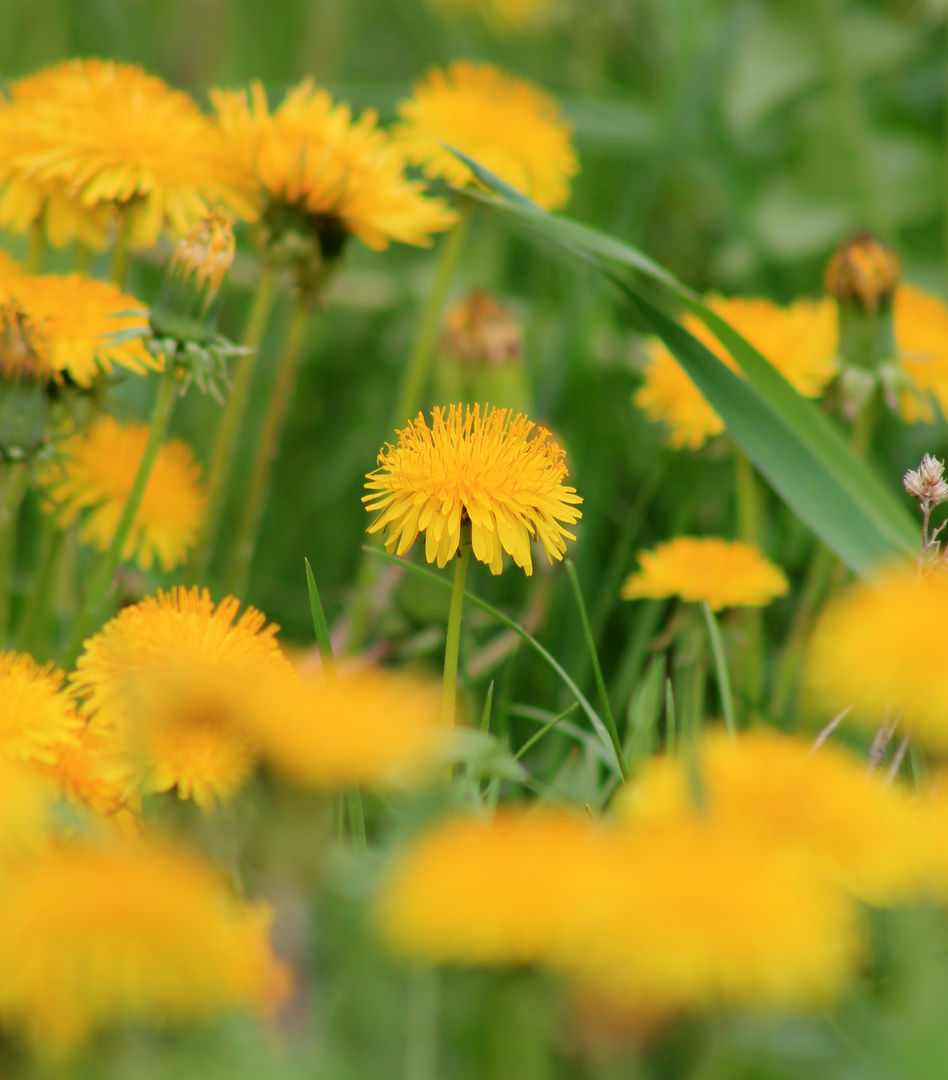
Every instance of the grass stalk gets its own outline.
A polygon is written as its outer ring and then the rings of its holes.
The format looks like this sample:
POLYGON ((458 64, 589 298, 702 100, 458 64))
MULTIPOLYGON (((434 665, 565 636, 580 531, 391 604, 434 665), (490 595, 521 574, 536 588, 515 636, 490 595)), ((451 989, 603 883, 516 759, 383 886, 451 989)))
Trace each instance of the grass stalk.
MULTIPOLYGON (((740 623, 745 639, 737 675, 746 700, 756 706, 760 704, 764 691, 765 651, 763 616, 761 608, 744 608, 739 614, 740 623)), ((754 468, 746 454, 740 448, 735 448, 735 482, 737 513, 738 535, 743 542, 760 547, 762 534, 761 490, 754 468)))
POLYGON ((464 586, 471 548, 466 536, 462 535, 462 541, 459 554, 456 560, 454 577, 447 629, 443 682, 442 707, 442 724, 446 727, 453 727, 455 723, 457 678, 460 643, 461 620, 465 593, 464 586))
POLYGON ((725 726, 731 736, 736 735, 736 725, 733 698, 724 645, 717 618, 707 602, 702 602, 702 609, 707 627, 710 642, 725 726))
POLYGON ((174 357, 165 356, 165 366, 151 418, 148 439, 133 485, 109 547, 99 559, 87 588, 84 600, 77 615, 64 660, 67 670, 73 666, 87 636, 95 628, 112 589, 114 577, 139 510, 154 465, 167 430, 177 390, 174 357))

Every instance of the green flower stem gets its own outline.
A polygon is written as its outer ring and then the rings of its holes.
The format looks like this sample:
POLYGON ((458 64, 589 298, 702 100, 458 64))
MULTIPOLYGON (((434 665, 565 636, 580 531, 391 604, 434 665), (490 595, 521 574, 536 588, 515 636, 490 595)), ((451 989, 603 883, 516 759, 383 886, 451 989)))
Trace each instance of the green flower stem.
POLYGON ((110 545, 95 567, 78 614, 64 660, 67 670, 72 668, 86 638, 96 627, 113 586, 114 577, 143 499, 147 484, 167 430, 177 391, 176 369, 173 357, 165 356, 165 365, 151 419, 148 440, 130 493, 110 545))
MULTIPOLYGON (((746 608, 740 614, 740 620, 746 642, 741 653, 739 677, 746 699, 756 705, 762 701, 764 689, 765 651, 762 611, 758 608, 746 608)), ((743 542, 760 547, 762 530, 761 495, 760 486, 752 464, 746 454, 740 448, 735 448, 735 479, 737 510, 738 534, 743 542)))
POLYGON ((276 379, 270 399, 258 443, 234 546, 225 580, 226 592, 240 597, 245 590, 251 562, 265 507, 271 469, 278 450, 296 379, 297 370, 310 314, 311 301, 309 296, 300 293, 295 304, 276 379))
POLYGON ((113 283, 124 290, 128 273, 129 261, 129 245, 132 227, 132 217, 130 211, 126 210, 120 213, 119 225, 112 257, 110 276, 113 283))
POLYGON ((398 394, 390 428, 396 430, 402 428, 421 408, 431 369, 444 304, 469 228, 472 209, 466 204, 460 209, 458 221, 442 242, 434 283, 424 306, 416 335, 398 394))
POLYGON ((274 299, 276 274, 272 265, 264 264, 244 334, 243 344, 249 351, 239 357, 234 375, 232 392, 221 414, 208 470, 207 493, 207 506, 201 530, 189 561, 188 571, 191 582, 202 582, 206 575, 219 529, 239 436, 243 430, 249 395, 259 353, 259 346, 266 328, 274 299))
POLYGON ((32 588, 18 628, 16 643, 18 650, 34 653, 43 645, 43 633, 48 615, 49 605, 65 545, 66 532, 59 528, 53 516, 48 514, 44 519, 38 546, 39 550, 32 588))
POLYGON ((31 224, 28 236, 28 245, 25 266, 26 274, 36 274, 40 272, 45 250, 45 232, 43 216, 41 216, 31 224))
POLYGON ((708 632, 726 729, 733 737, 736 733, 736 726, 733 699, 724 646, 717 618, 707 602, 702 602, 702 608, 708 632))
POLYGON ((464 586, 471 548, 468 536, 462 531, 462 541, 459 554, 455 564, 455 571, 447 629, 442 702, 442 722, 445 727, 453 727, 455 723, 456 701, 456 688, 460 642, 461 620, 464 597, 464 586))
POLYGON ((406 1016, 405 1065, 404 1074, 407 1080, 438 1080, 438 1057, 441 1002, 440 972, 437 968, 418 966, 411 971, 407 988, 406 1016))
POLYGON ((592 664, 603 713, 603 720, 613 744, 623 782, 627 781, 629 776, 622 745, 612 710, 608 692, 603 677, 593 636, 575 568, 571 560, 566 559, 566 568, 580 615, 582 628, 592 664))
POLYGON ((4 463, 0 477, 0 649, 6 638, 9 620, 13 578, 15 567, 20 509, 29 485, 29 467, 24 462, 4 463))

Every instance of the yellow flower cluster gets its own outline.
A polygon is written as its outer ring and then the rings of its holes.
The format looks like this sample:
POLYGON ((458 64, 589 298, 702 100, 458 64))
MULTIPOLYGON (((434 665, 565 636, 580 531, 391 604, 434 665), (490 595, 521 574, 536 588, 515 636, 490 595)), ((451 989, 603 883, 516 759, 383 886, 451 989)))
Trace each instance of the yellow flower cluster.
POLYGON ((943 869, 932 855, 932 816, 880 780, 867 780, 863 763, 836 749, 811 752, 795 740, 771 731, 737 737, 709 735, 690 758, 652 759, 622 797, 616 819, 602 826, 552 811, 501 810, 490 819, 461 818, 436 826, 420 837, 396 863, 379 898, 377 914, 384 935, 398 952, 436 962, 545 963, 627 1007, 665 1010, 730 1002, 754 1007, 820 1005, 841 992, 862 953, 857 899, 885 905, 927 895, 943 885, 943 869))

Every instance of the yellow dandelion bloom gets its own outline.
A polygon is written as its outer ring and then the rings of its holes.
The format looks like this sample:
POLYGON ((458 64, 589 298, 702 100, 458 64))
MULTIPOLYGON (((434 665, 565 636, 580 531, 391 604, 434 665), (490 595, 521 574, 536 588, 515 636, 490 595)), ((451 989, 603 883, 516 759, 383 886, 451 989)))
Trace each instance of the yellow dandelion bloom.
MULTIPOLYGON (((42 470, 40 479, 47 500, 61 527, 69 527, 83 512, 89 511, 80 530, 80 539, 104 551, 109 547, 135 480, 149 435, 147 426, 134 423, 123 424, 104 414, 86 430, 78 432, 59 444, 57 458, 42 470)), ((157 562, 167 572, 183 562, 195 540, 204 515, 206 497, 200 478, 201 471, 189 446, 174 438, 160 448, 135 521, 122 554, 127 561, 134 557, 143 570, 157 562)))
POLYGON ((239 214, 252 211, 241 189, 242 180, 218 131, 187 94, 172 89, 163 81, 132 65, 100 60, 72 60, 9 84, 10 102, 0 110, 0 224, 22 231, 35 221, 44 221, 49 241, 60 246, 78 236, 84 242, 104 247, 109 220, 117 211, 128 216, 129 242, 136 247, 151 246, 165 227, 178 236, 188 232, 213 203, 222 202, 239 214))
POLYGON ((110 373, 117 366, 139 373, 161 369, 161 362, 152 357, 139 338, 117 344, 110 342, 109 336, 126 329, 148 327, 147 313, 137 299, 122 292, 112 283, 84 278, 78 275, 13 275, 0 275, 0 341, 14 336, 23 340, 30 359, 29 367, 35 376, 60 381, 65 375, 80 387, 88 387, 100 372, 110 373))
POLYGON ((529 28, 542 20, 549 12, 552 6, 551 0, 428 0, 432 7, 448 15, 461 14, 474 14, 499 30, 521 30, 529 28))
POLYGON ((806 861, 729 820, 685 820, 665 827, 639 828, 613 840, 612 876, 599 879, 600 901, 590 908, 586 929, 575 936, 569 966, 586 983, 617 1003, 656 1010, 734 1003, 753 1008, 821 1006, 841 992, 861 953, 855 905, 806 861))
MULTIPOLYGON (((698 759, 707 815, 758 831, 763 841, 787 851, 797 850, 815 858, 835 882, 862 899, 875 904, 898 903, 916 894, 928 878, 930 836, 918 808, 895 787, 888 787, 882 775, 867 776, 865 762, 834 746, 824 746, 812 753, 808 744, 765 728, 732 737, 721 731, 708 733, 703 739, 698 759)), ((694 813, 688 769, 682 758, 651 758, 634 784, 620 795, 620 806, 631 822, 671 823, 694 813)))
POLYGON ((937 750, 948 750, 948 664, 943 660, 944 616, 948 602, 948 572, 941 569, 919 579, 915 568, 901 567, 882 573, 875 581, 857 584, 828 605, 818 623, 811 641, 807 668, 808 682, 817 700, 833 710, 853 706, 852 719, 873 728, 900 715, 905 729, 937 750))
POLYGON ((49 838, 54 818, 55 791, 33 766, 10 761, 0 755, 0 880, 5 883, 8 874, 14 873, 23 859, 32 857, 45 846, 49 838))
POLYGON ((464 185, 475 181, 472 171, 445 147, 462 151, 542 207, 554 211, 568 202, 571 180, 580 169, 571 140, 571 128, 562 118, 556 101, 528 82, 507 75, 492 65, 457 61, 445 71, 434 69, 413 88, 413 96, 399 105, 400 123, 393 132, 409 161, 422 167, 428 178, 443 178, 451 184, 464 185))
POLYGON ((559 956, 578 920, 585 920, 590 896, 601 882, 602 837, 589 823, 555 810, 527 812, 503 808, 489 821, 464 816, 437 825, 424 834, 398 859, 382 889, 376 915, 386 940, 397 952, 435 962, 502 963, 549 961, 559 956))
MULTIPOLYGON (((784 309, 767 300, 708 296, 705 303, 725 320, 777 368, 798 392, 807 397, 818 398, 837 372, 837 316, 835 303, 828 299, 817 301, 799 300, 784 309)), ((650 420, 664 423, 669 429, 668 440, 673 447, 698 449, 709 439, 724 432, 723 422, 674 358, 659 340, 649 340, 648 347, 650 360, 634 400, 650 420)), ((739 367, 698 317, 689 313, 683 317, 682 326, 739 375, 739 367)))
POLYGON ((566 541, 576 538, 563 527, 574 524, 582 515, 575 507, 582 502, 574 488, 563 485, 567 475, 563 451, 544 428, 538 428, 523 415, 514 416, 507 410, 473 408, 451 405, 448 410, 434 408, 431 429, 421 414, 399 433, 399 446, 388 444, 378 457, 379 468, 368 475, 366 509, 379 515, 367 530, 371 534, 388 527, 387 550, 403 556, 424 531, 426 559, 443 568, 459 549, 462 525, 470 521, 473 554, 496 574, 502 571, 502 551, 506 551, 529 577, 533 571, 530 538, 539 540, 551 564, 565 555, 566 541))
POLYGON ((893 307, 894 329, 897 346, 899 368, 922 394, 902 393, 900 403, 902 416, 908 422, 931 422, 935 417, 929 401, 933 398, 944 415, 948 415, 948 308, 940 298, 912 286, 902 285, 896 289, 893 307))
POLYGON ((127 1022, 159 1024, 205 1020, 238 1009, 267 1010, 279 1001, 288 984, 286 971, 270 950, 268 911, 232 898, 214 870, 186 853, 152 843, 104 848, 79 847, 55 849, 16 876, 0 894, 0 1015, 10 1027, 22 1030, 46 1053, 67 1052, 101 1028, 127 1022))
POLYGON ((229 149, 254 193, 259 214, 284 209, 297 211, 320 234, 324 255, 330 259, 338 255, 347 235, 353 234, 375 250, 386 248, 391 240, 427 247, 431 233, 443 230, 454 222, 454 214, 443 202, 427 197, 421 184, 405 179, 401 154, 392 146, 389 136, 377 127, 375 112, 367 111, 354 121, 348 105, 334 104, 330 95, 307 80, 289 91, 281 104, 271 113, 263 86, 255 81, 248 91, 215 90, 212 94, 218 122, 229 149))
POLYGON ((280 770, 299 781, 321 787, 335 787, 348 782, 375 786, 413 775, 430 763, 442 740, 440 686, 380 669, 363 669, 330 682, 319 678, 292 683, 284 679, 279 688, 261 687, 267 702, 251 716, 253 739, 280 770))
POLYGON ((658 544, 654 550, 639 552, 640 570, 627 578, 622 588, 624 599, 680 597, 688 602, 706 602, 715 611, 734 606, 764 606, 788 591, 788 582, 781 570, 764 557, 755 546, 714 537, 706 538, 680 537, 666 543, 658 544))
POLYGON ((113 740, 85 724, 75 742, 61 743, 54 748, 54 759, 45 769, 45 773, 59 791, 74 805, 91 810, 96 816, 113 821, 124 834, 133 835, 138 831, 137 807, 127 798, 124 783, 115 774, 113 763, 113 740))
POLYGON ((30 655, 11 652, 0 652, 0 755, 10 760, 48 764, 54 759, 54 747, 62 743, 74 743, 82 725, 71 697, 63 688, 65 674, 52 664, 40 665, 30 655))
POLYGON ((265 615, 250 607, 237 619, 240 601, 230 596, 215 607, 208 591, 179 587, 125 608, 87 642, 71 679, 75 692, 82 697, 81 712, 88 717, 92 730, 110 734, 114 741, 114 774, 125 779, 128 791, 142 793, 171 790, 204 806, 230 798, 248 780, 257 755, 245 731, 266 723, 250 715, 259 699, 256 687, 295 678, 276 641, 276 625, 265 626, 265 615))

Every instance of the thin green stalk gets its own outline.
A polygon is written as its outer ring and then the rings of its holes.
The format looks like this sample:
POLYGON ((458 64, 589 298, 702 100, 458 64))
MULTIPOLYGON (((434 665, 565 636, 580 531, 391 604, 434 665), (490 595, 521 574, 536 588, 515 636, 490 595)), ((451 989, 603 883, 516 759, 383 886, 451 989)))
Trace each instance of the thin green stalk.
POLYGON ((736 733, 736 726, 733 699, 724 646, 717 618, 707 602, 702 602, 702 608, 708 632, 726 729, 733 737, 736 733))
POLYGON ((112 256, 110 275, 112 282, 121 289, 125 288, 129 264, 129 248, 132 226, 132 216, 129 210, 120 211, 119 224, 112 256))
POLYGON ((44 519, 39 544, 39 552, 34 570, 33 585, 19 625, 16 642, 18 650, 34 653, 40 650, 43 639, 43 633, 49 612, 49 604, 65 544, 65 531, 59 528, 53 516, 48 514, 44 519))
POLYGON ((666 675, 665 684, 665 707, 666 729, 666 754, 672 755, 676 752, 676 709, 672 678, 666 675))
POLYGON ((269 318, 275 294, 275 269, 266 263, 262 270, 251 310, 245 330, 243 344, 248 351, 239 357, 234 375, 231 394, 221 414, 207 474, 207 506, 202 527, 189 561, 189 575, 192 582, 201 582, 205 578, 219 529, 239 437, 243 430, 250 391, 259 353, 259 346, 269 318))
POLYGON ((165 365, 151 419, 148 440, 130 493, 117 526, 110 546, 98 561, 86 590, 85 597, 75 621, 64 662, 67 670, 73 666, 87 636, 96 626, 112 589, 114 577, 142 502, 147 484, 167 430, 177 391, 174 357, 165 356, 165 365))
POLYGON ((406 1080, 438 1080, 438 1053, 440 1009, 440 974, 437 968, 419 967, 411 971, 407 989, 406 1022, 405 1073, 406 1080))
MULTIPOLYGON (((745 640, 739 661, 738 680, 747 701, 759 706, 764 690, 765 652, 762 610, 758 608, 747 608, 738 613, 745 640)), ((752 464, 745 453, 735 447, 735 483, 737 510, 738 536, 745 543, 760 547, 762 531, 761 495, 760 486, 752 464)))
POLYGON ((472 209, 466 205, 460 209, 457 223, 442 242, 434 283, 425 303, 414 342, 396 399, 396 404, 390 429, 401 429, 421 408, 430 373, 445 300, 468 232, 472 209))
POLYGON ((24 463, 4 463, 0 477, 0 648, 7 637, 19 527, 20 509, 29 485, 29 467, 24 463))
POLYGON ((296 379, 296 375, 309 318, 311 298, 300 293, 294 308, 277 375, 268 406, 255 454, 254 461, 226 579, 226 592, 239 596, 243 595, 266 501, 271 470, 278 450, 296 379))
POLYGON ((41 215, 30 227, 28 238, 28 246, 25 267, 25 272, 32 275, 40 272, 45 251, 45 230, 43 218, 41 215))
MULTIPOLYGON (((464 597, 468 603, 483 611, 514 632, 524 641, 551 667, 572 693, 585 713, 605 749, 609 762, 618 770, 614 745, 601 718, 572 678, 546 648, 526 630, 505 614, 471 593, 465 592, 464 597)), ((443 577, 397 557, 364 545, 362 551, 400 566, 405 570, 448 589, 453 587, 443 577)))
POLYGON ((455 565, 455 571, 447 629, 444 668, 442 703, 442 724, 446 727, 453 727, 455 723, 457 674, 460 643, 461 619, 465 592, 464 586, 471 548, 464 537, 455 565))
POLYGON ((586 609, 575 568, 572 560, 566 559, 566 568, 580 615, 582 629, 592 665, 606 727, 615 749, 621 775, 624 781, 628 781, 628 771, 620 738, 612 711, 609 697, 602 673, 586 609))
POLYGON ((548 722, 523 744, 514 756, 515 760, 519 760, 538 742, 548 733, 562 721, 568 718, 580 708, 579 702, 574 702, 565 710, 548 722))

